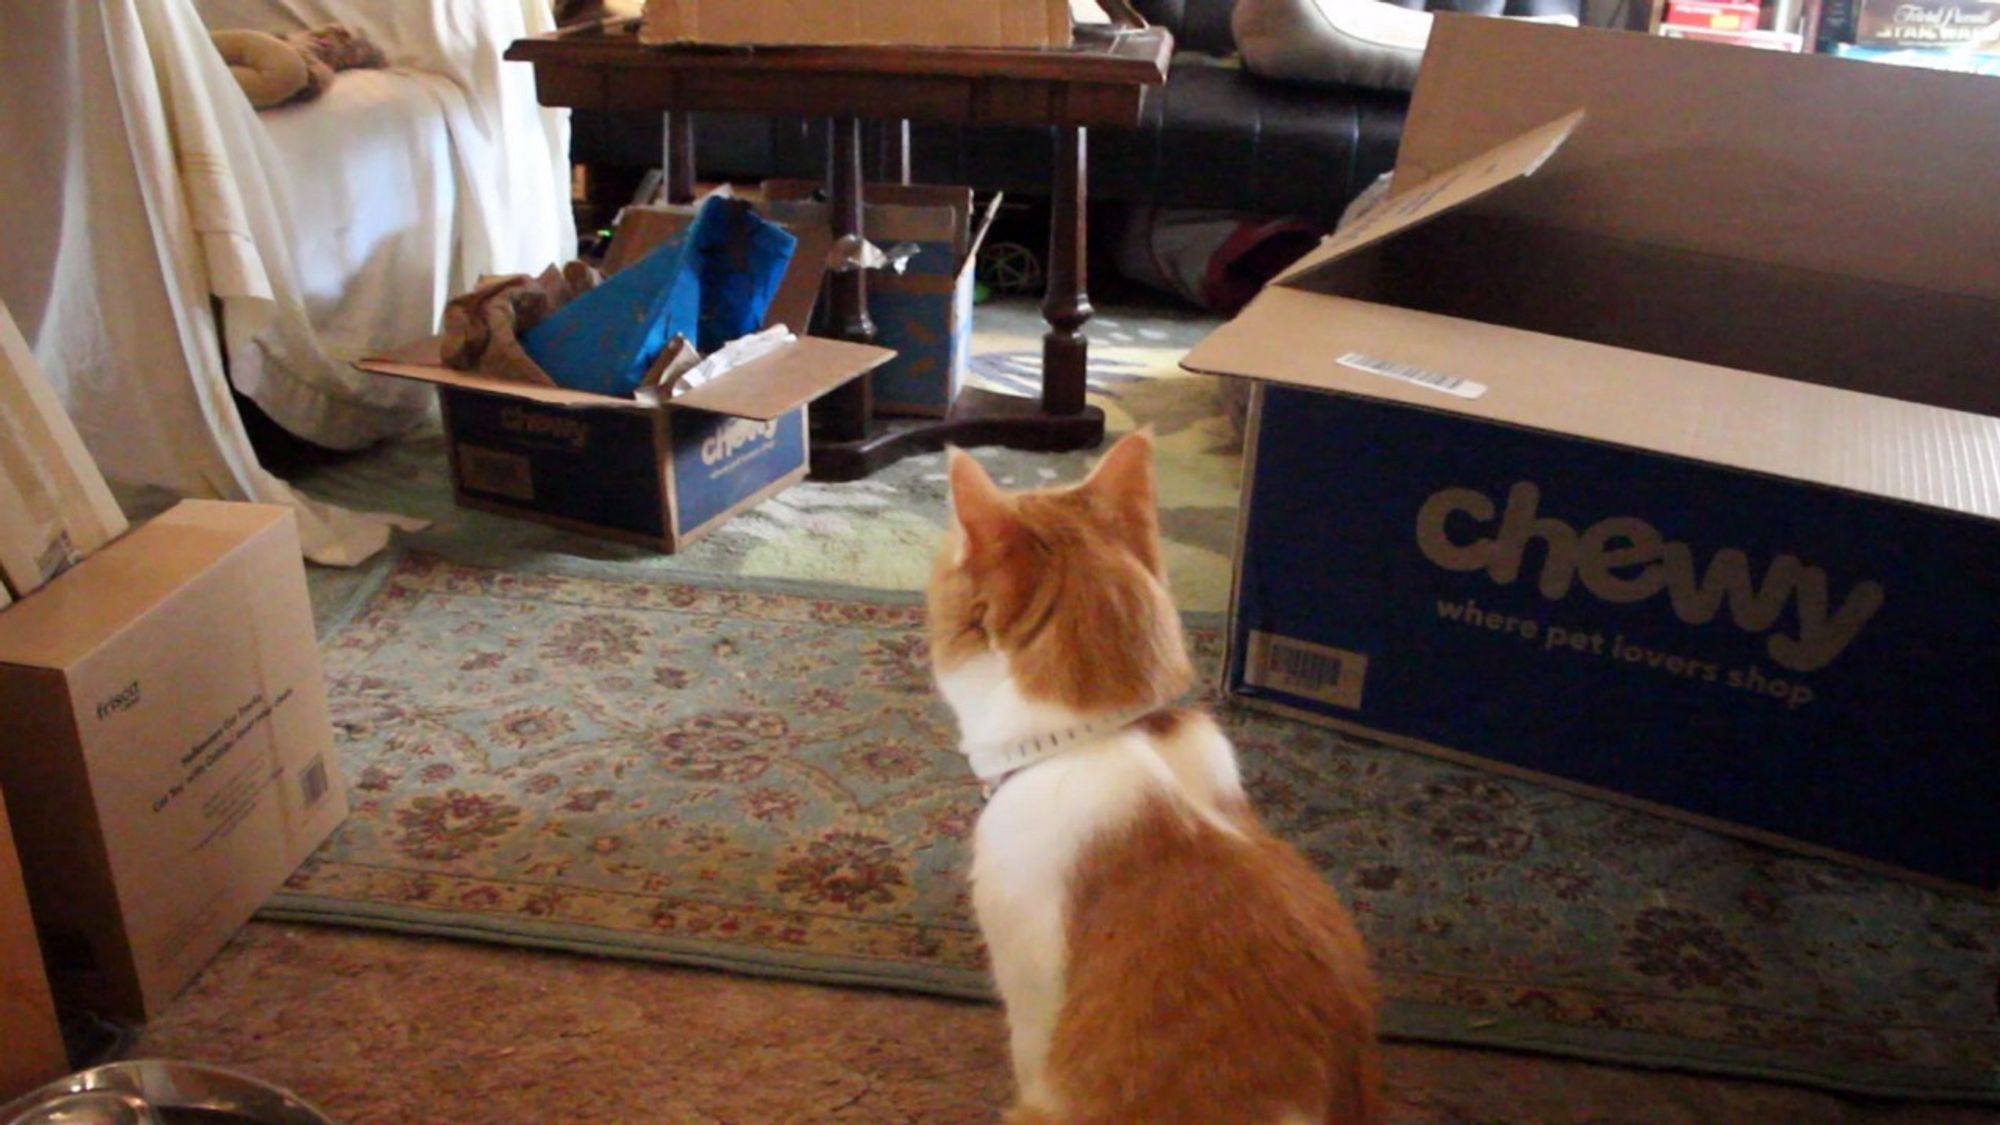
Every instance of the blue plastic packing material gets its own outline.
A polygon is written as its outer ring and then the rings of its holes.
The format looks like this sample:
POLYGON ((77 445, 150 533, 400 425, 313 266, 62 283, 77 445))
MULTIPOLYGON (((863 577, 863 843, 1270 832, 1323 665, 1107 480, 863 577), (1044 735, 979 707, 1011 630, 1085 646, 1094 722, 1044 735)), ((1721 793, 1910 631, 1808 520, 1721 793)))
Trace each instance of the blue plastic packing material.
POLYGON ((697 247, 700 283, 699 326, 695 346, 706 356, 729 342, 760 330, 796 250, 797 237, 761 217, 750 205, 741 201, 716 199, 705 205, 691 233, 697 247))
POLYGON ((789 232, 762 219, 742 200, 709 199, 688 228, 554 313, 521 338, 526 352, 560 387, 619 397, 631 397, 660 353, 676 335, 689 337, 704 354, 760 328, 789 265, 798 241, 789 232))

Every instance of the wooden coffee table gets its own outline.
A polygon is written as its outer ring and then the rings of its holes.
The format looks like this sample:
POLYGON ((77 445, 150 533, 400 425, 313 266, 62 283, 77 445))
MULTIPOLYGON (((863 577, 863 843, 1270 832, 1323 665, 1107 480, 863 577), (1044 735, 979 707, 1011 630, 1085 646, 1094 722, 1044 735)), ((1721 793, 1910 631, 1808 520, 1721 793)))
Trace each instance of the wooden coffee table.
MULTIPOLYGON (((1104 414, 1085 402, 1087 341, 1082 328, 1093 313, 1087 296, 1087 128, 1135 125, 1167 75, 1173 40, 1164 29, 1079 29, 1077 43, 1069 49, 1031 50, 846 47, 743 48, 649 47, 637 42, 635 21, 606 21, 515 42, 505 56, 535 66, 540 102, 548 106, 613 111, 655 111, 666 115, 664 164, 670 201, 694 199, 692 114, 702 111, 741 111, 832 118, 831 212, 836 237, 866 234, 862 220, 861 128, 864 120, 1054 127, 1056 151, 1043 376, 1041 401, 967 388, 944 419, 876 419, 867 376, 827 396, 816 408, 812 476, 828 481, 859 478, 905 456, 950 444, 1055 451, 1095 447, 1103 438, 1104 414)), ((871 343, 876 332, 868 313, 865 270, 833 271, 828 286, 833 335, 871 343)), ((908 177, 907 147, 892 162, 908 177)))

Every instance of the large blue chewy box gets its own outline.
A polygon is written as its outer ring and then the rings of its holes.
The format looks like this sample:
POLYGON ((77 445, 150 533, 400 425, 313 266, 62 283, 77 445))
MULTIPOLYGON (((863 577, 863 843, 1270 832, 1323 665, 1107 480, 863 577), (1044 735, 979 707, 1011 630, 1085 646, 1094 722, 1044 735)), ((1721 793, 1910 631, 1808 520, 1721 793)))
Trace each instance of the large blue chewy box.
POLYGON ((1990 888, 2000 883, 2000 698, 1991 633, 2000 616, 2000 527, 1901 503, 1392 404, 1274 386, 1261 392, 1227 686, 1241 696, 1950 880, 1990 888))
MULTIPOLYGON (((1184 359, 1189 370, 1255 380, 1225 690, 1255 706, 1636 806, 1797 851, 1990 894, 2000 889, 2000 397, 1990 328, 2000 316, 2000 269, 1957 262, 1968 211, 1994 218, 1990 204, 1944 205, 1954 186, 1935 179, 1909 188, 1935 205, 1898 214, 1897 238, 1858 243, 1840 210, 1782 189, 1800 167, 1827 167, 1824 121, 1838 121, 1913 167, 1963 155, 1862 110, 1906 91, 1877 72, 1780 106, 1724 143, 1690 143, 1689 90, 1755 86, 1784 64, 1747 51, 1686 52, 1690 83, 1552 85, 1524 109, 1513 95, 1546 72, 1541 38, 1476 19, 1438 28, 1425 81, 1453 94, 1426 106, 1421 84, 1390 194, 1364 208, 1184 359), (1698 217, 1661 204, 1677 188, 1728 181, 1734 193, 1698 217)), ((1605 76, 1662 43, 1613 35, 1573 44, 1578 74, 1605 76)))

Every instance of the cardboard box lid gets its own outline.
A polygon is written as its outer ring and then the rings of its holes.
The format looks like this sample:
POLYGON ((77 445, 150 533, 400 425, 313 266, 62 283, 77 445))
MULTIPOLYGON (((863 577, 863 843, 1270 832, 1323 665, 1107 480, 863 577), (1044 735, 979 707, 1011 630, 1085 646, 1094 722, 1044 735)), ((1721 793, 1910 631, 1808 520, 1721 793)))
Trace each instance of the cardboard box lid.
POLYGON ((1431 36, 1397 158, 1396 195, 1579 106, 1591 115, 1537 188, 1494 203, 1495 213, 1588 234, 2000 301, 2000 221, 1995 218, 1993 169, 2000 168, 2000 84, 1972 76, 1894 67, 1861 67, 1832 57, 1749 50, 1606 30, 1558 28, 1441 13, 1431 36))
POLYGON ((0 663, 59 670, 73 668, 203 572, 271 528, 294 520, 290 507, 248 503, 186 500, 96 553, 0 615, 0 663))
POLYGON ((1575 111, 1421 184, 1335 236, 1270 286, 1238 317, 1197 346, 1182 363, 1191 371, 1238 376, 1402 403, 1858 491, 1987 519, 2000 518, 2000 419, 1371 301, 1319 290, 1346 265, 1369 266, 1369 255, 1442 216, 1491 199, 1528 194, 1525 186, 1546 163, 1552 168, 1585 118, 1575 111), (1445 381, 1463 381, 1454 394, 1438 388, 1445 381), (1398 364, 1402 379, 1379 368, 1398 364))

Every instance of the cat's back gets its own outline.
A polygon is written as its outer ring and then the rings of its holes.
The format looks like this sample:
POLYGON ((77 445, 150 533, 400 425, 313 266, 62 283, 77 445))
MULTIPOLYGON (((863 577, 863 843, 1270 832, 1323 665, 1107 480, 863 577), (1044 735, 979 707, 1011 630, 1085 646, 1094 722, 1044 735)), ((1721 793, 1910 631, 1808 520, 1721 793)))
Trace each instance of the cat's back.
POLYGON ((1070 889, 1068 990, 1050 1056, 1051 1075, 1072 1111, 1064 1120, 1274 1123, 1368 1122, 1376 1119, 1375 988, 1361 938, 1331 887, 1298 852, 1270 835, 1244 808, 1220 822, 1163 793, 1145 797, 1122 831, 1100 837, 1080 853, 1070 889))

